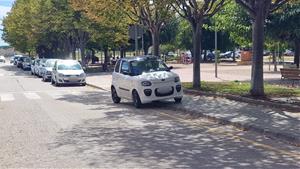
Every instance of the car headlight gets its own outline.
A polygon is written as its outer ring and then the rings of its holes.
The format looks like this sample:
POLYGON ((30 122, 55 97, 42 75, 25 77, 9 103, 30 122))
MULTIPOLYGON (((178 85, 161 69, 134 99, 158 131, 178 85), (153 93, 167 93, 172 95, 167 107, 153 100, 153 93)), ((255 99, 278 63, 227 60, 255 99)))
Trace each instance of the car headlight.
POLYGON ((151 86, 153 84, 149 81, 144 81, 140 83, 142 84, 140 85, 145 86, 151 86))
POLYGON ((85 77, 85 73, 81 73, 80 76, 81 77, 85 77))
POLYGON ((175 83, 180 82, 180 77, 175 77, 174 81, 175 83))
POLYGON ((59 77, 63 77, 65 76, 61 73, 59 73, 58 75, 59 77))

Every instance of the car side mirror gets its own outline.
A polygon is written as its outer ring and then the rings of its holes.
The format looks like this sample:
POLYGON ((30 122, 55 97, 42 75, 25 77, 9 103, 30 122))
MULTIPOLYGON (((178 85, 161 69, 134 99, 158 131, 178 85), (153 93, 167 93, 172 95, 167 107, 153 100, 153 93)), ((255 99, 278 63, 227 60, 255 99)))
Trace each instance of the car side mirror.
POLYGON ((173 66, 168 67, 169 70, 172 70, 173 68, 173 66))

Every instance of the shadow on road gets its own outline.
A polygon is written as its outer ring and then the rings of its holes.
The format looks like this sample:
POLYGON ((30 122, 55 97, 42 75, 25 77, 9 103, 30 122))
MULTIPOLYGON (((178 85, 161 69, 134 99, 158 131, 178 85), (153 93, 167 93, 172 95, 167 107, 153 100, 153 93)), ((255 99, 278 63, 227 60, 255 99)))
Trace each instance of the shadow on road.
MULTIPOLYGON (((113 168, 198 168, 259 168, 263 169, 274 168, 298 168, 297 162, 290 158, 285 156, 281 156, 273 152, 258 149, 251 145, 244 143, 239 140, 220 134, 211 134, 206 128, 217 127, 203 123, 203 127, 193 127, 189 125, 161 117, 156 114, 160 112, 160 107, 172 106, 175 103, 167 102, 158 102, 147 105, 142 109, 137 110, 132 107, 130 102, 125 102, 119 105, 112 104, 109 97, 111 93, 103 92, 87 92, 82 96, 76 97, 69 95, 64 96, 61 100, 89 105, 93 105, 97 106, 96 110, 101 110, 105 113, 103 118, 91 119, 85 120, 66 131, 61 131, 56 138, 54 143, 50 145, 51 149, 75 155, 77 159, 83 161, 90 167, 113 168)), ((207 103, 200 103, 211 107, 211 109, 218 107, 222 111, 230 111, 244 108, 246 112, 250 108, 229 106, 223 107, 228 103, 217 102, 213 104, 207 101, 207 103)), ((266 118, 265 123, 269 123, 271 119, 266 118)))

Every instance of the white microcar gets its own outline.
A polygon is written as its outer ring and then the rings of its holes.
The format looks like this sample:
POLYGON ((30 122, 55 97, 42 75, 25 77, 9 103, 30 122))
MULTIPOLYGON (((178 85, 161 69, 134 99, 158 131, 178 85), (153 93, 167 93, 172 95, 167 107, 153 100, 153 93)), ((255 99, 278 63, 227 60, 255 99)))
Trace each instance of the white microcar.
POLYGON ((129 99, 133 101, 134 106, 138 108, 143 104, 161 100, 174 99, 176 103, 181 103, 183 95, 182 88, 179 76, 175 73, 171 71, 172 67, 168 67, 163 61, 154 56, 139 56, 141 57, 127 58, 123 58, 117 61, 112 77, 112 82, 111 91, 112 99, 114 103, 119 103, 121 100, 121 98, 129 99))

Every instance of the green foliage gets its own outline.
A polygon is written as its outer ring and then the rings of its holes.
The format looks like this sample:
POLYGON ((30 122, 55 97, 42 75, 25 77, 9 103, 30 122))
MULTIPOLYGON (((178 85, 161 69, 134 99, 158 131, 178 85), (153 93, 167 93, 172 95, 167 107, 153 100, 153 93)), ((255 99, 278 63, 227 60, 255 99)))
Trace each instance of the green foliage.
POLYGON ((284 5, 280 10, 271 15, 268 21, 267 26, 267 30, 268 36, 272 38, 273 39, 291 41, 293 41, 297 39, 300 39, 300 3, 291 3, 284 5))
MULTIPOLYGON (((241 95, 249 95, 250 83, 246 82, 242 82, 236 81, 234 82, 202 82, 202 85, 200 90, 209 92, 218 93, 228 94, 241 95)), ((266 96, 271 97, 285 97, 300 96, 300 89, 296 88, 289 88, 276 85, 266 84, 265 87, 266 96)), ((192 84, 190 83, 183 83, 184 87, 188 89, 192 89, 192 84)))
POLYGON ((213 25, 215 25, 209 28, 213 30, 217 29, 219 31, 224 31, 228 33, 231 40, 238 45, 242 47, 250 47, 252 43, 251 42, 251 28, 252 30, 250 19, 245 10, 237 5, 234 1, 235 0, 230 0, 230 2, 225 5, 213 18, 213 25))

